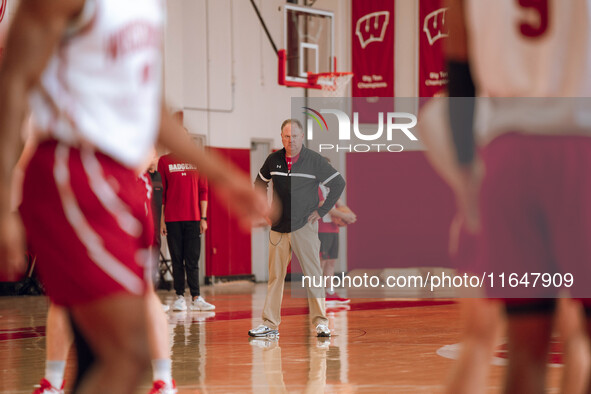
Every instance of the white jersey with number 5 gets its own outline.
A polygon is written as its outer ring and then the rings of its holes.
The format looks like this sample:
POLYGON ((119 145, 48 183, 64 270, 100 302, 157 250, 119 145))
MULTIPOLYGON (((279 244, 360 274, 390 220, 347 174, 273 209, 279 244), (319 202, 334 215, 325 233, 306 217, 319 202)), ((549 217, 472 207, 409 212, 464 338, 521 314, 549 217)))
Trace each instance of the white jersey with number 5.
POLYGON ((71 145, 79 146, 88 145, 112 157, 127 167, 136 169, 143 164, 152 151, 160 120, 162 61, 162 41, 164 17, 164 2, 160 0, 86 0, 84 8, 76 23, 70 26, 50 61, 37 88, 31 96, 30 102, 35 121, 35 131, 41 138, 53 138, 71 145))
POLYGON ((586 99, 561 99, 591 97, 591 0, 465 0, 466 11, 465 15, 470 47, 470 61, 479 96, 491 97, 479 101, 479 131, 486 142, 503 131, 519 131, 543 134, 586 133, 591 129, 591 119, 588 114, 590 101, 586 99), (534 97, 539 99, 521 99, 534 97))

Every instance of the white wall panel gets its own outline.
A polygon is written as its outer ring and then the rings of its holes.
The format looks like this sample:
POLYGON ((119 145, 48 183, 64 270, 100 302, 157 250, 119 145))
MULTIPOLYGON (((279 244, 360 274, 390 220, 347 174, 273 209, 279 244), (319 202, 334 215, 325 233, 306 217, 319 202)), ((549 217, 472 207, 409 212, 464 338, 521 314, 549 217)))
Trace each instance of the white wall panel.
POLYGON ((183 68, 182 73, 183 79, 182 83, 183 89, 183 107, 207 108, 208 71, 207 60, 207 26, 208 22, 207 15, 207 0, 183 0, 182 19, 182 36, 180 39, 182 42, 182 58, 183 68))
POLYGON ((207 0, 208 31, 207 36, 208 51, 209 81, 208 91, 209 99, 207 109, 227 111, 232 110, 232 69, 233 71, 232 47, 233 15, 230 0, 207 0))
MULTIPOLYGON (((277 85, 277 58, 259 22, 255 12, 249 0, 169 0, 169 10, 175 1, 182 4, 176 27, 169 23, 167 45, 177 45, 181 42, 180 49, 167 50, 167 69, 166 73, 167 97, 178 97, 179 85, 182 91, 181 105, 185 113, 185 123, 191 132, 208 135, 208 144, 218 147, 248 148, 252 138, 273 138, 275 148, 280 148, 279 127, 283 119, 290 117, 291 96, 302 97, 305 90, 298 88, 288 88, 277 85), (180 51, 180 64, 171 64, 179 61, 174 55, 180 51)), ((416 94, 416 59, 417 13, 416 0, 397 0, 396 5, 396 91, 398 96, 412 96, 416 94)), ((340 70, 351 70, 350 44, 351 40, 350 0, 318 0, 313 7, 335 11, 335 52, 340 70)), ((255 0, 276 44, 280 49, 283 42, 283 0, 255 0)), ((310 96, 316 96, 320 92, 310 91, 310 96)))
POLYGON ((183 0, 167 0, 167 27, 165 33, 165 46, 164 75, 165 81, 164 88, 166 101, 169 106, 174 109, 181 109, 183 106, 183 29, 182 31, 183 0))

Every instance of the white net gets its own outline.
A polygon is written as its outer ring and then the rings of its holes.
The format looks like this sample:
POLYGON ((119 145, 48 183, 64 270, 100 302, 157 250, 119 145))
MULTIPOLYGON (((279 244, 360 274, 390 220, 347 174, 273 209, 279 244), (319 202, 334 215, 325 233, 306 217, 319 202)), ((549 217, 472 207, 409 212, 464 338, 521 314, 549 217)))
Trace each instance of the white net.
POLYGON ((321 88, 325 97, 345 97, 347 88, 353 76, 353 73, 328 73, 324 74, 319 74, 317 79, 317 83, 321 88))

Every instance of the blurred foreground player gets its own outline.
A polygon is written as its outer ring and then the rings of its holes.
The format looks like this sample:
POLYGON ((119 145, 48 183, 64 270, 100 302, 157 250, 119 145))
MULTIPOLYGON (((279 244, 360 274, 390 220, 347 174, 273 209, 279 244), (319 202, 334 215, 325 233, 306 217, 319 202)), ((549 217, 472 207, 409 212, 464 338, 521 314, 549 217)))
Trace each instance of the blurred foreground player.
MULTIPOLYGON (((64 377, 67 357, 73 338, 68 311, 63 307, 51 302, 49 306, 46 324, 46 359, 45 374, 38 387, 32 394, 63 394, 65 385, 64 377)), ((168 324, 159 299, 154 290, 153 285, 149 283, 147 287, 147 299, 146 328, 148 336, 150 354, 153 376, 153 385, 149 394, 177 394, 175 383, 172 377, 172 365, 170 355, 168 324)), ((26 168, 25 164, 34 152, 34 145, 33 138, 29 138, 17 165, 13 179, 13 190, 18 190, 22 188, 18 183, 20 170, 26 168)), ((138 182, 143 182, 144 187, 150 187, 147 183, 147 173, 138 177, 138 182)), ((154 266, 156 262, 156 252, 153 250, 154 258, 154 266)), ((150 214, 149 209, 145 214, 150 214)), ((154 276, 149 274, 148 278, 154 276)))
POLYGON ((77 393, 132 393, 149 361, 146 327, 146 293, 145 268, 148 263, 153 224, 145 214, 146 188, 136 182, 136 176, 147 161, 156 140, 178 156, 191 162, 230 198, 238 213, 248 219, 263 213, 266 207, 265 199, 254 192, 246 177, 220 159, 197 150, 183 130, 166 111, 162 98, 161 75, 164 2, 157 0, 130 1, 100 0, 28 0, 20 3, 8 35, 0 72, 0 168, 6 185, 0 193, 0 262, 3 274, 15 276, 22 268, 23 244, 18 217, 9 213, 11 171, 18 156, 18 135, 29 98, 34 117, 39 145, 27 169, 23 191, 22 216, 32 248, 36 251, 40 276, 52 301, 68 308, 74 322, 94 353, 96 361, 77 387, 77 393))
MULTIPOLYGON (((449 0, 448 16, 449 37, 447 50, 450 100, 449 117, 461 172, 460 181, 455 190, 459 207, 469 230, 480 230, 482 235, 481 256, 484 269, 497 274, 517 273, 520 278, 529 273, 573 274, 575 284, 568 290, 577 297, 589 297, 585 293, 586 283, 590 278, 591 249, 588 242, 591 237, 591 137, 591 120, 588 115, 588 103, 581 99, 591 95, 591 2, 587 0, 561 2, 548 0, 528 1, 500 0, 485 2, 478 0, 449 0), (487 98, 478 100, 478 139, 483 148, 479 157, 475 152, 474 121, 474 101, 457 97, 472 97, 477 94, 487 98), (479 161, 484 163, 484 171, 479 171, 479 161)), ((555 305, 556 288, 528 287, 522 284, 511 289, 504 289, 496 295, 504 298, 508 317, 509 363, 505 391, 511 393, 538 393, 544 390, 546 363, 555 305)))
MULTIPOLYGON (((505 319, 500 300, 484 298, 486 295, 472 289, 464 293, 458 293, 462 325, 462 345, 458 358, 453 367, 446 385, 446 394, 475 394, 489 391, 487 384, 492 357, 504 331, 505 319)), ((563 298, 558 303, 554 327, 562 344, 563 366, 560 393, 583 393, 587 383, 589 368, 591 364, 585 327, 580 302, 563 298)), ((422 108, 418 126, 421 141, 426 148, 425 152, 432 166, 454 191, 460 181, 461 169, 457 161, 446 113, 448 103, 446 99, 433 99, 422 108)), ((454 218, 450 227, 449 251, 457 273, 482 274, 478 256, 479 234, 468 231, 463 216, 458 213, 454 218)))

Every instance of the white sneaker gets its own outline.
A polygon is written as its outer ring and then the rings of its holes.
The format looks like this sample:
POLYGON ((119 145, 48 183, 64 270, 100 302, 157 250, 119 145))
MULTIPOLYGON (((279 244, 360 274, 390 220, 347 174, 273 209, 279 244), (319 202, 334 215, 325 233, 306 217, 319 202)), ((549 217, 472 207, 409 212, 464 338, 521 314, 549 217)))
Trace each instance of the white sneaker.
POLYGON ((47 379, 43 378, 37 386, 36 390, 34 390, 33 394, 64 394, 64 390, 65 380, 62 384, 62 387, 60 388, 53 387, 49 381, 47 379))
POLYGON ((186 301, 185 300, 184 296, 178 296, 176 301, 173 304, 173 311, 186 311, 187 309, 186 301))
POLYGON ((190 306, 190 309, 196 311, 208 311, 215 310, 215 306, 205 301, 202 296, 200 296, 194 300, 193 301, 190 306))
POLYGON ((279 331, 276 329, 271 329, 270 327, 263 325, 259 325, 259 326, 253 329, 249 330, 248 334, 252 337, 263 337, 274 338, 279 336, 279 331))
POLYGON ((164 312, 168 312, 170 310, 170 306, 166 304, 162 304, 162 308, 164 312))
POLYGON ((316 329, 317 337, 330 337, 331 335, 330 329, 329 329, 327 325, 321 324, 320 324, 316 326, 316 329))
POLYGON ((172 386, 166 385, 164 381, 160 380, 156 380, 158 381, 153 382, 153 386, 149 393, 147 394, 177 394, 178 392, 176 388, 176 384, 174 380, 172 380, 172 386))

